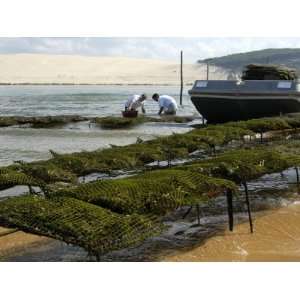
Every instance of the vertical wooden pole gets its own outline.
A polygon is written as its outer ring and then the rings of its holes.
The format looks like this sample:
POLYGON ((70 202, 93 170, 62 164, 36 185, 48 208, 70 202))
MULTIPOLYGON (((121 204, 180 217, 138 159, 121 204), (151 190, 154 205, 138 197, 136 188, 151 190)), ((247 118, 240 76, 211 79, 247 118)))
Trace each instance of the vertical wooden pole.
POLYGON ((181 56, 180 54, 181 59, 180 68, 180 79, 181 83, 180 88, 180 105, 182 105, 182 101, 183 87, 183 51, 181 51, 181 56))
POLYGON ((206 78, 208 82, 209 78, 209 62, 207 62, 207 76, 206 77, 208 78, 206 78))
POLYGON ((229 226, 229 230, 232 231, 233 231, 234 220, 233 217, 233 196, 232 191, 231 189, 227 189, 226 193, 227 203, 228 214, 229 226))
POLYGON ((243 184, 245 191, 246 200, 248 215, 249 219, 250 229, 251 233, 253 233, 253 225, 251 211, 249 196, 247 182, 243 182, 243 184))

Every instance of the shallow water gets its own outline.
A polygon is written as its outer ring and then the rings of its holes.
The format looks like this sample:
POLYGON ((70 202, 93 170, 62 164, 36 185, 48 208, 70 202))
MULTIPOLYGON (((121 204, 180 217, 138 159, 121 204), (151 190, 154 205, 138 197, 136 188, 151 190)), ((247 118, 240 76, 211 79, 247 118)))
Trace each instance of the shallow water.
MULTIPOLYGON (((146 112, 153 113, 158 112, 157 104, 151 100, 152 93, 169 94, 179 101, 179 87, 173 86, 136 86, 132 85, 128 86, 109 85, 77 86, 29 86, 0 86, 0 115, 11 115, 28 116, 63 115, 61 114, 72 115, 77 114, 85 116, 103 116, 117 114, 121 111, 128 96, 134 94, 147 93, 149 100, 145 104, 146 112)), ((186 113, 192 113, 195 111, 189 99, 187 91, 191 87, 184 87, 184 93, 183 102, 186 113)))
MULTIPOLYGON (((31 161, 41 159, 46 159, 50 157, 49 149, 62 153, 67 153, 85 150, 89 151, 109 146, 110 144, 123 145, 135 142, 138 136, 145 140, 153 138, 158 135, 167 135, 173 132, 185 132, 191 129, 185 124, 150 123, 141 125, 131 129, 111 130, 104 130, 94 125, 90 127, 87 121, 74 124, 69 124, 61 128, 22 128, 18 127, 0 128, 0 165, 8 165, 17 160, 31 161)), ((150 96, 155 92, 172 95, 178 100, 179 87, 165 86, 41 86, 0 86, 0 116, 9 115, 34 116, 72 114, 76 114, 84 116, 100 116, 119 115, 123 107, 124 102, 128 95, 145 92, 150 96)), ((185 89, 184 100, 184 106, 179 109, 178 115, 198 115, 190 101, 185 89)), ((145 103, 147 115, 154 115, 158 110, 157 104, 151 100, 145 103)))
POLYGON ((0 128, 0 165, 9 165, 15 160, 31 161, 41 159, 47 159, 51 157, 49 150, 53 150, 59 153, 65 153, 78 152, 83 150, 90 151, 110 146, 110 144, 119 145, 124 145, 136 142, 138 137, 144 140, 152 139, 159 135, 168 135, 174 132, 181 133, 189 131, 190 127, 183 124, 178 124, 170 126, 166 123, 149 123, 141 125, 131 129, 104 130, 94 124, 90 129, 88 123, 84 122, 82 123, 73 125, 72 127, 66 127, 59 129, 53 129, 17 128, 13 127, 5 128, 0 128))

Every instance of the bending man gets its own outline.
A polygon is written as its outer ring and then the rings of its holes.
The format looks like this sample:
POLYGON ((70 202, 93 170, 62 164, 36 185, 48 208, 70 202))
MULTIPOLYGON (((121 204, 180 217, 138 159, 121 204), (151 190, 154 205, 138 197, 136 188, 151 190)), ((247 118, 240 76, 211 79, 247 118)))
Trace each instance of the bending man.
POLYGON ((142 111, 144 113, 146 113, 144 106, 144 101, 145 101, 147 97, 146 94, 141 94, 143 95, 134 95, 129 97, 125 104, 125 111, 137 111, 137 110, 140 106, 142 111))
POLYGON ((163 112, 165 113, 163 114, 174 115, 175 115, 178 108, 176 101, 173 97, 166 95, 159 96, 159 94, 155 93, 154 95, 153 93, 152 99, 157 102, 158 102, 160 108, 158 113, 159 115, 163 112))

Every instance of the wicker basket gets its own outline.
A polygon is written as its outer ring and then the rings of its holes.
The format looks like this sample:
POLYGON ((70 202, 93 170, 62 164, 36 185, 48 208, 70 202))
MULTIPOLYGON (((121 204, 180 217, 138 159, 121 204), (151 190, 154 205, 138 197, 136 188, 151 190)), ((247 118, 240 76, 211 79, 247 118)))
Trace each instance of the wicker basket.
POLYGON ((138 115, 138 111, 130 110, 132 111, 122 111, 122 113, 123 117, 130 118, 136 118, 138 115))

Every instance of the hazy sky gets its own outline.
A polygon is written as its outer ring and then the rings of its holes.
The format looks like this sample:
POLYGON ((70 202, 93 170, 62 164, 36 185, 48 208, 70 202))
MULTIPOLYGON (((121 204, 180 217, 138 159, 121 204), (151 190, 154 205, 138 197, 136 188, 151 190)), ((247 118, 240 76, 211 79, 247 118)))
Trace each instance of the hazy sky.
POLYGON ((41 38, 0 38, 0 54, 15 53, 37 53, 60 54, 96 55, 115 56, 123 56, 145 58, 170 59, 178 59, 180 50, 184 50, 184 55, 185 61, 193 62, 199 59, 229 54, 269 48, 300 48, 300 38, 217 38, 122 38, 41 38))

